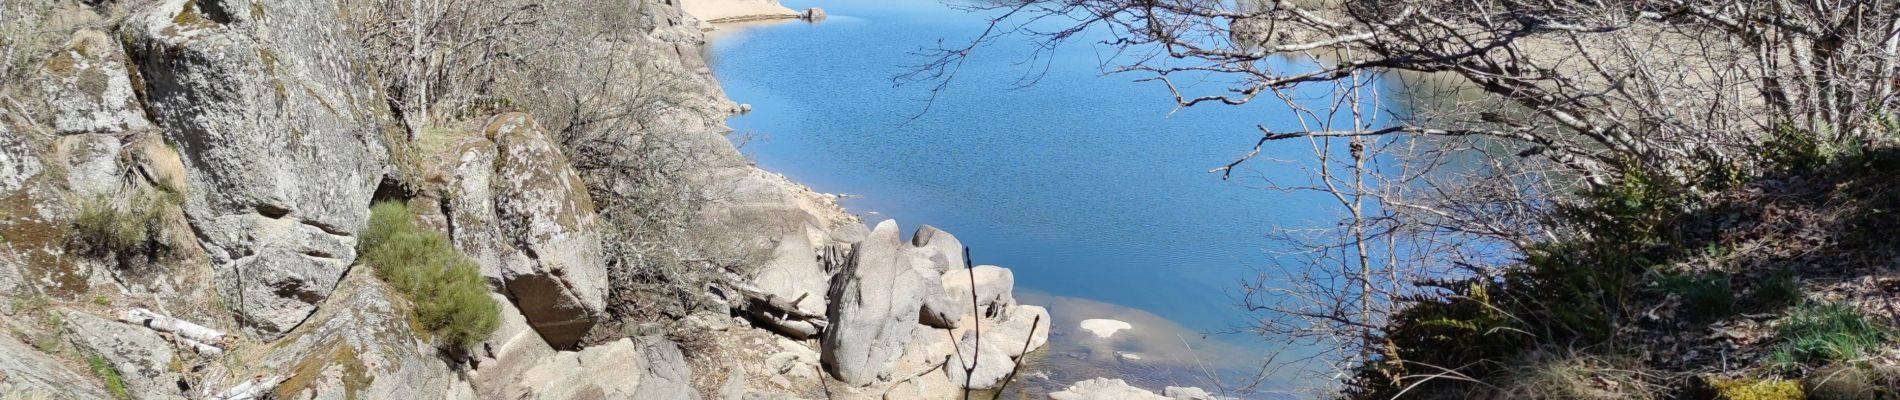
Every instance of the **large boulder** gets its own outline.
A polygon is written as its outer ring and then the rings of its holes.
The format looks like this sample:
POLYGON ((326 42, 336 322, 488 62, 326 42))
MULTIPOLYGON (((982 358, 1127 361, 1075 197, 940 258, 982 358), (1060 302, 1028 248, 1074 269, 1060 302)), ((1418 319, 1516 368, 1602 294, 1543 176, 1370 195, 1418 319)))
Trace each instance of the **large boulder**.
POLYGON ((930 225, 922 225, 912 235, 911 244, 931 260, 930 268, 940 275, 949 271, 962 269, 967 267, 964 251, 964 247, 959 240, 949 233, 930 225))
POLYGON ((905 252, 911 259, 912 271, 927 283, 924 288, 919 319, 920 323, 933 327, 948 329, 957 328, 965 315, 969 314, 972 307, 972 297, 966 294, 953 294, 947 291, 945 285, 940 284, 942 273, 928 265, 934 264, 927 250, 912 248, 905 252))
POLYGON ((359 268, 350 274, 310 320, 273 345, 259 363, 277 371, 285 380, 276 388, 274 398, 297 399, 467 399, 473 396, 473 388, 444 360, 449 356, 442 354, 412 326, 411 304, 372 275, 370 268, 359 268))
MULTIPOLYGON (((759 270, 753 278, 754 284, 764 293, 787 301, 798 300, 792 305, 804 310, 822 314, 829 310, 826 299, 829 277, 818 259, 818 255, 805 234, 787 234, 776 242, 771 258, 759 270)), ((756 314, 754 319, 775 331, 797 339, 804 339, 816 334, 820 330, 808 321, 789 319, 778 313, 765 312, 756 314)))
POLYGON ((973 294, 975 298, 975 312, 980 316, 986 318, 997 318, 1017 303, 1013 297, 1014 275, 1009 269, 990 265, 984 265, 969 269, 958 269, 943 273, 940 277, 939 281, 944 289, 951 297, 962 299, 967 303, 973 294))
POLYGON ((905 339, 910 337, 918 316, 927 281, 913 270, 895 221, 886 220, 876 226, 866 240, 857 244, 851 258, 832 280, 827 298, 831 303, 827 315, 831 324, 824 334, 822 352, 824 363, 839 380, 854 385, 869 385, 881 379, 890 379, 892 365, 902 353, 905 339))
POLYGON ((499 304, 500 323, 495 331, 475 349, 473 356, 474 371, 470 372, 470 380, 479 393, 483 393, 485 398, 501 398, 497 394, 505 392, 519 381, 526 371, 554 356, 557 352, 540 337, 528 324, 526 319, 500 294, 491 294, 499 304))
POLYGON ((62 320, 64 336, 81 352, 91 357, 97 357, 120 376, 127 393, 138 399, 183 399, 190 395, 185 389, 193 386, 173 366, 177 361, 171 344, 152 330, 117 322, 82 312, 68 311, 62 320))
POLYGON ((548 400, 563 399, 631 399, 686 400, 700 398, 689 382, 690 368, 674 343, 658 337, 633 337, 574 352, 560 352, 523 372, 520 379, 496 391, 484 391, 483 398, 548 400))
MULTIPOLYGON (((110 399, 111 397, 90 378, 63 367, 62 363, 47 356, 20 342, 12 335, 0 335, 0 398, 7 399, 110 399)), ((5 325, 4 320, 0 320, 0 325, 5 325)))
POLYGON ((1047 343, 1051 324, 1050 316, 1045 308, 1038 306, 1018 305, 1011 308, 1000 318, 992 320, 985 320, 981 325, 982 337, 987 346, 993 345, 1003 350, 1012 358, 1020 358, 1025 354, 1040 348, 1047 343))
POLYGON ((355 235, 367 223, 367 206, 388 162, 382 134, 393 126, 381 97, 356 71, 362 51, 355 41, 341 34, 343 25, 334 2, 310 0, 255 2, 220 0, 165 0, 144 8, 122 23, 132 60, 143 83, 146 111, 182 154, 189 188, 184 188, 187 216, 217 270, 213 283, 245 326, 266 339, 277 337, 302 323, 331 293, 355 256, 355 235))
POLYGON ((599 230, 600 223, 585 184, 547 134, 526 114, 510 113, 496 117, 484 130, 499 149, 493 184, 496 214, 503 236, 530 259, 524 263, 504 263, 506 270, 501 271, 505 289, 533 327, 556 349, 572 349, 591 328, 604 310, 608 282, 599 230))
POLYGON ((989 338, 981 338, 974 332, 968 332, 958 341, 956 353, 948 357, 944 369, 950 382, 969 389, 978 390, 987 390, 996 388, 1015 370, 1016 364, 1006 351, 993 343, 989 338))

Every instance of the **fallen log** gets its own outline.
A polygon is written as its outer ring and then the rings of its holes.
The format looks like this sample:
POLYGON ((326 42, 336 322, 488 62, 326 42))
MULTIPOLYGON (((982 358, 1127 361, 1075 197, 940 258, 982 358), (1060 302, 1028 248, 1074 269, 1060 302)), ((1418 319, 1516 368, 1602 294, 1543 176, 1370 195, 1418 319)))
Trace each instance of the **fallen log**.
POLYGON ((143 308, 134 308, 124 312, 120 317, 121 321, 146 327, 159 332, 172 335, 173 340, 200 353, 214 357, 221 355, 223 348, 228 345, 228 337, 222 332, 197 324, 159 314, 143 308))
POLYGON ((252 378, 217 395, 210 397, 211 400, 254 400, 263 399, 285 379, 279 376, 266 377, 261 375, 252 378))

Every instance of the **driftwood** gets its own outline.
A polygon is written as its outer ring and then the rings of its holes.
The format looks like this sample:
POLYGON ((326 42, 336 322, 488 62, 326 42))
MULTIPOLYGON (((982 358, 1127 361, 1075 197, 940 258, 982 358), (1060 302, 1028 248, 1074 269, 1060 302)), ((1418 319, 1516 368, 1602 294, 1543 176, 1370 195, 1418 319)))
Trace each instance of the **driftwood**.
POLYGON ((186 321, 162 315, 143 308, 134 308, 124 312, 120 317, 121 321, 146 327, 153 330, 168 334, 171 339, 202 354, 214 357, 221 355, 224 347, 228 344, 228 337, 220 331, 186 321))
POLYGON ((255 400, 264 398, 285 379, 280 376, 273 376, 267 377, 259 375, 208 399, 213 400, 255 400))
POLYGON ((826 315, 797 307, 798 303, 809 297, 810 293, 802 294, 798 297, 789 301, 783 298, 764 291, 748 283, 738 275, 728 272, 726 278, 728 286, 738 293, 746 301, 734 302, 733 308, 767 317, 808 323, 822 331, 829 326, 826 315))

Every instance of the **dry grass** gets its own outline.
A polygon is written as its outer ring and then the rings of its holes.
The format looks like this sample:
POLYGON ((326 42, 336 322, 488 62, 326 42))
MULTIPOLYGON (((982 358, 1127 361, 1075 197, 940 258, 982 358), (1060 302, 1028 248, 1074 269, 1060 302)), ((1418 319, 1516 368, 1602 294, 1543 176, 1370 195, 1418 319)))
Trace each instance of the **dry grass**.
POLYGON ((1664 398, 1664 389, 1659 383, 1660 374, 1646 369, 1640 363, 1612 357, 1599 356, 1564 350, 1533 352, 1525 364, 1512 370, 1517 372, 1506 379, 1495 398, 1508 399, 1568 400, 1611 400, 1616 399, 1647 400, 1664 398))

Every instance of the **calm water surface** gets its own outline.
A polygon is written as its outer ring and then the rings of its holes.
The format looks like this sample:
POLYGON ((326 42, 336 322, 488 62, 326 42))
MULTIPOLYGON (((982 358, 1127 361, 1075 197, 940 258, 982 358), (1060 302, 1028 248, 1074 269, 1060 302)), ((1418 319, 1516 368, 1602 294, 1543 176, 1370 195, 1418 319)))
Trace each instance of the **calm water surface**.
MULTIPOLYGON (((1303 172, 1281 163, 1253 163, 1243 179, 1224 181, 1208 171, 1243 155, 1258 137, 1255 125, 1290 129, 1295 120, 1283 106, 1205 107, 1177 110, 1162 84, 1134 82, 1138 75, 1101 75, 1101 49, 1084 43, 1059 49, 1038 82, 1018 89, 1023 77, 1039 70, 1020 63, 1031 50, 1026 41, 1006 41, 979 51, 925 113, 930 85, 893 86, 891 78, 926 60, 911 53, 939 42, 956 45, 980 32, 986 20, 929 0, 783 1, 789 8, 822 7, 832 16, 821 24, 781 23, 726 28, 712 37, 714 69, 732 100, 753 105, 753 112, 729 122, 736 130, 764 135, 743 148, 761 165, 824 192, 854 195, 843 204, 870 222, 893 217, 908 231, 921 223, 944 228, 972 248, 974 262, 1010 267, 1026 304, 1052 304, 1057 344, 1041 363, 1052 380, 1066 382, 1096 374, 1142 372, 1153 387, 1172 382, 1201 385, 1200 363, 1229 375, 1251 373, 1276 345, 1256 336, 1217 334, 1245 324, 1248 316, 1235 305, 1239 284, 1268 263, 1274 244, 1263 236, 1276 226, 1295 227, 1331 222, 1338 211, 1321 198, 1259 189, 1264 178, 1304 182, 1303 172), (1127 318, 1147 334, 1106 349, 1077 335, 1076 320, 1107 316, 1127 318), (1184 342, 1196 348, 1192 355, 1152 347, 1184 342), (1193 368, 1182 368, 1184 357, 1200 357, 1193 368)), ((1305 143, 1286 143, 1267 152, 1293 158, 1306 154, 1305 143)))

